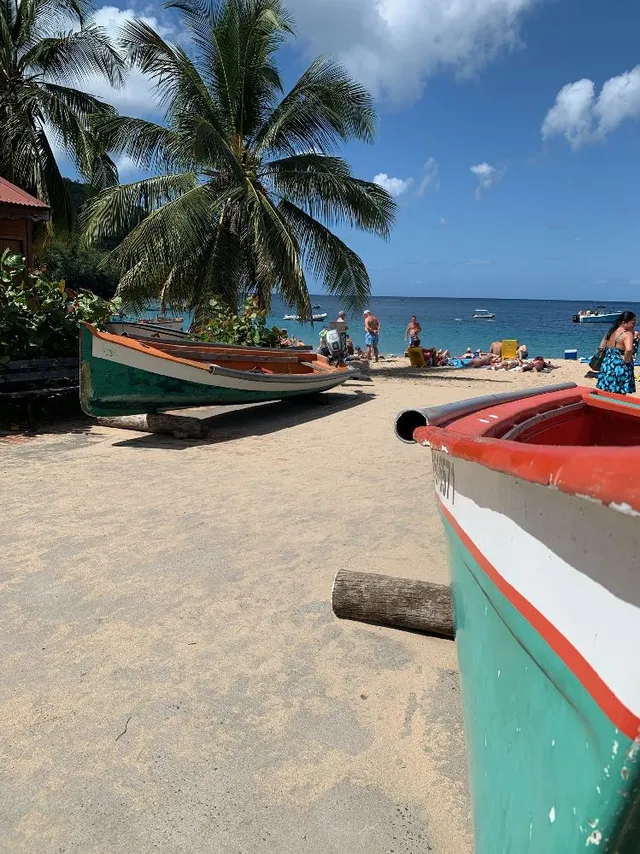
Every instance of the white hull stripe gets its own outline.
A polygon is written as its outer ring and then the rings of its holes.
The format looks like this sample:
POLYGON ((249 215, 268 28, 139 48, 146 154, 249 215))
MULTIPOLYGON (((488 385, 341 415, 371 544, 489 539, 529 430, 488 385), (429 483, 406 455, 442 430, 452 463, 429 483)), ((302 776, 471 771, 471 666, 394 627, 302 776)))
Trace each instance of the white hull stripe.
MULTIPOLYGON (((101 339, 94 336, 92 340, 92 354, 94 358, 112 362, 153 374, 172 378, 186 382, 250 392, 265 392, 272 393, 297 391, 301 392, 305 390, 306 384, 299 382, 288 382, 285 374, 281 382, 266 382, 246 377, 231 377, 203 370, 168 359, 162 359, 150 354, 101 339)), ((345 382, 352 374, 337 374, 318 376, 316 381, 308 385, 309 390, 318 391, 329 389, 345 382)))
MULTIPOLYGON (((474 545, 504 579, 568 640, 627 709, 640 719, 640 685, 638 655, 640 648, 640 608, 616 596, 604 586, 569 564, 507 516, 456 492, 454 503, 444 496, 440 496, 442 503, 474 545)), ((614 551, 611 555, 612 562, 621 559, 614 551)), ((607 574, 607 566, 603 565, 602 572, 607 574)))

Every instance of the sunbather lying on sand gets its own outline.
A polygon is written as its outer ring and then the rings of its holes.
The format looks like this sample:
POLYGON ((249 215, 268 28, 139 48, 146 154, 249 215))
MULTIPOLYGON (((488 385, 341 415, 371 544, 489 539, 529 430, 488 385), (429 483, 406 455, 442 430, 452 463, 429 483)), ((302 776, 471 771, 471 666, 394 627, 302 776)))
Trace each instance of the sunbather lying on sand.
POLYGON ((536 356, 532 361, 522 366, 522 371, 524 372, 531 371, 540 372, 545 369, 549 369, 552 367, 551 363, 546 361, 542 356, 536 356))

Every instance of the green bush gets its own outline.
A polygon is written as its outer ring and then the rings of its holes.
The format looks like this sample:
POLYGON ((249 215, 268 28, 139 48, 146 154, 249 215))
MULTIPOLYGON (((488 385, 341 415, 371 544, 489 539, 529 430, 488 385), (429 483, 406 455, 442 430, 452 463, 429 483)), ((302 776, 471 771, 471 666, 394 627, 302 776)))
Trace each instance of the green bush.
POLYGON ((266 323, 267 312, 258 308, 254 298, 248 298, 243 304, 242 312, 235 314, 229 307, 215 300, 211 300, 209 304, 209 318, 202 328, 197 330, 197 334, 205 340, 247 346, 277 347, 279 343, 280 331, 278 327, 267 328, 266 323))
POLYGON ((111 299, 115 294, 118 282, 118 276, 111 268, 101 266, 106 253, 80 245, 78 240, 68 241, 64 239, 56 238, 44 253, 43 261, 49 279, 56 280, 64 280, 66 285, 73 290, 88 290, 105 299, 111 299))
POLYGON ((16 359, 72 356, 78 352, 78 321, 86 321, 103 328, 111 316, 119 310, 120 300, 105 301, 91 292, 77 292, 67 288, 64 281, 52 281, 39 272, 27 270, 23 258, 5 250, 0 259, 0 364, 16 359))

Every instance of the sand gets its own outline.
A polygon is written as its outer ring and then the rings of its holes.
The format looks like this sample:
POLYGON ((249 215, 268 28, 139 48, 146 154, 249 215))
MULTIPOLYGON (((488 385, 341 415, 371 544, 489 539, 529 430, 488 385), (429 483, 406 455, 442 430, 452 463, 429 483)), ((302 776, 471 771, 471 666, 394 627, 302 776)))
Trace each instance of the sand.
POLYGON ((435 404, 509 387, 583 379, 585 367, 567 363, 548 376, 476 371, 410 372, 400 362, 372 367, 373 382, 355 383, 330 395, 327 406, 272 405, 223 416, 208 441, 190 442, 82 424, 39 436, 0 438, 0 500, 3 507, 0 650, 2 661, 0 776, 0 851, 14 854, 135 852, 245 854, 252 852, 335 854, 472 854, 471 828, 455 645, 447 640, 337 620, 329 610, 333 575, 341 567, 447 582, 445 543, 433 500, 429 451, 397 442, 391 426, 396 412, 406 406, 435 404))

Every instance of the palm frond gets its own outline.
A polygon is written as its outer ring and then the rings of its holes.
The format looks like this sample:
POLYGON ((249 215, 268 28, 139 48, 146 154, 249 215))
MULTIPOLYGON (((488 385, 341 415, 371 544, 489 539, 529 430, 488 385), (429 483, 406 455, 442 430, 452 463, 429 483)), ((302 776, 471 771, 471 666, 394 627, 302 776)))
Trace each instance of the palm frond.
POLYGON ((74 31, 40 40, 22 57, 20 65, 23 71, 30 70, 63 82, 85 84, 97 74, 104 77, 113 87, 120 87, 124 80, 124 61, 113 46, 105 30, 93 24, 88 24, 79 31, 74 31))
POLYGON ((371 143, 375 137, 376 116, 371 95, 365 88, 352 80, 341 66, 326 58, 319 58, 305 72, 291 90, 274 110, 256 136, 255 144, 258 151, 273 151, 293 154, 302 151, 328 152, 334 149, 338 143, 352 139, 371 143))
POLYGON ((174 170, 186 166, 195 168, 196 162, 188 162, 190 158, 185 149, 185 141, 181 134, 170 128, 141 118, 112 115, 103 116, 99 115, 92 118, 92 127, 102 141, 106 150, 127 156, 139 168, 151 171, 158 169, 174 170))
POLYGON ((287 201, 281 201, 278 206, 281 215, 298 242, 304 260, 315 276, 332 295, 339 297, 342 304, 348 309, 361 309, 369 298, 371 291, 370 280, 365 266, 359 256, 325 226, 298 207, 287 201))
POLYGON ((84 240, 91 245, 101 238, 128 235, 143 219, 169 202, 183 195, 195 187, 197 183, 196 176, 192 173, 185 173, 146 178, 135 182, 106 189, 89 201, 83 214, 84 240))
POLYGON ((348 165, 340 158, 311 153, 272 161, 264 167, 261 178, 270 182, 276 194, 300 206, 312 216, 322 220, 330 225, 345 224, 371 232, 387 239, 396 215, 397 206, 388 192, 377 184, 360 180, 351 176, 348 165))

